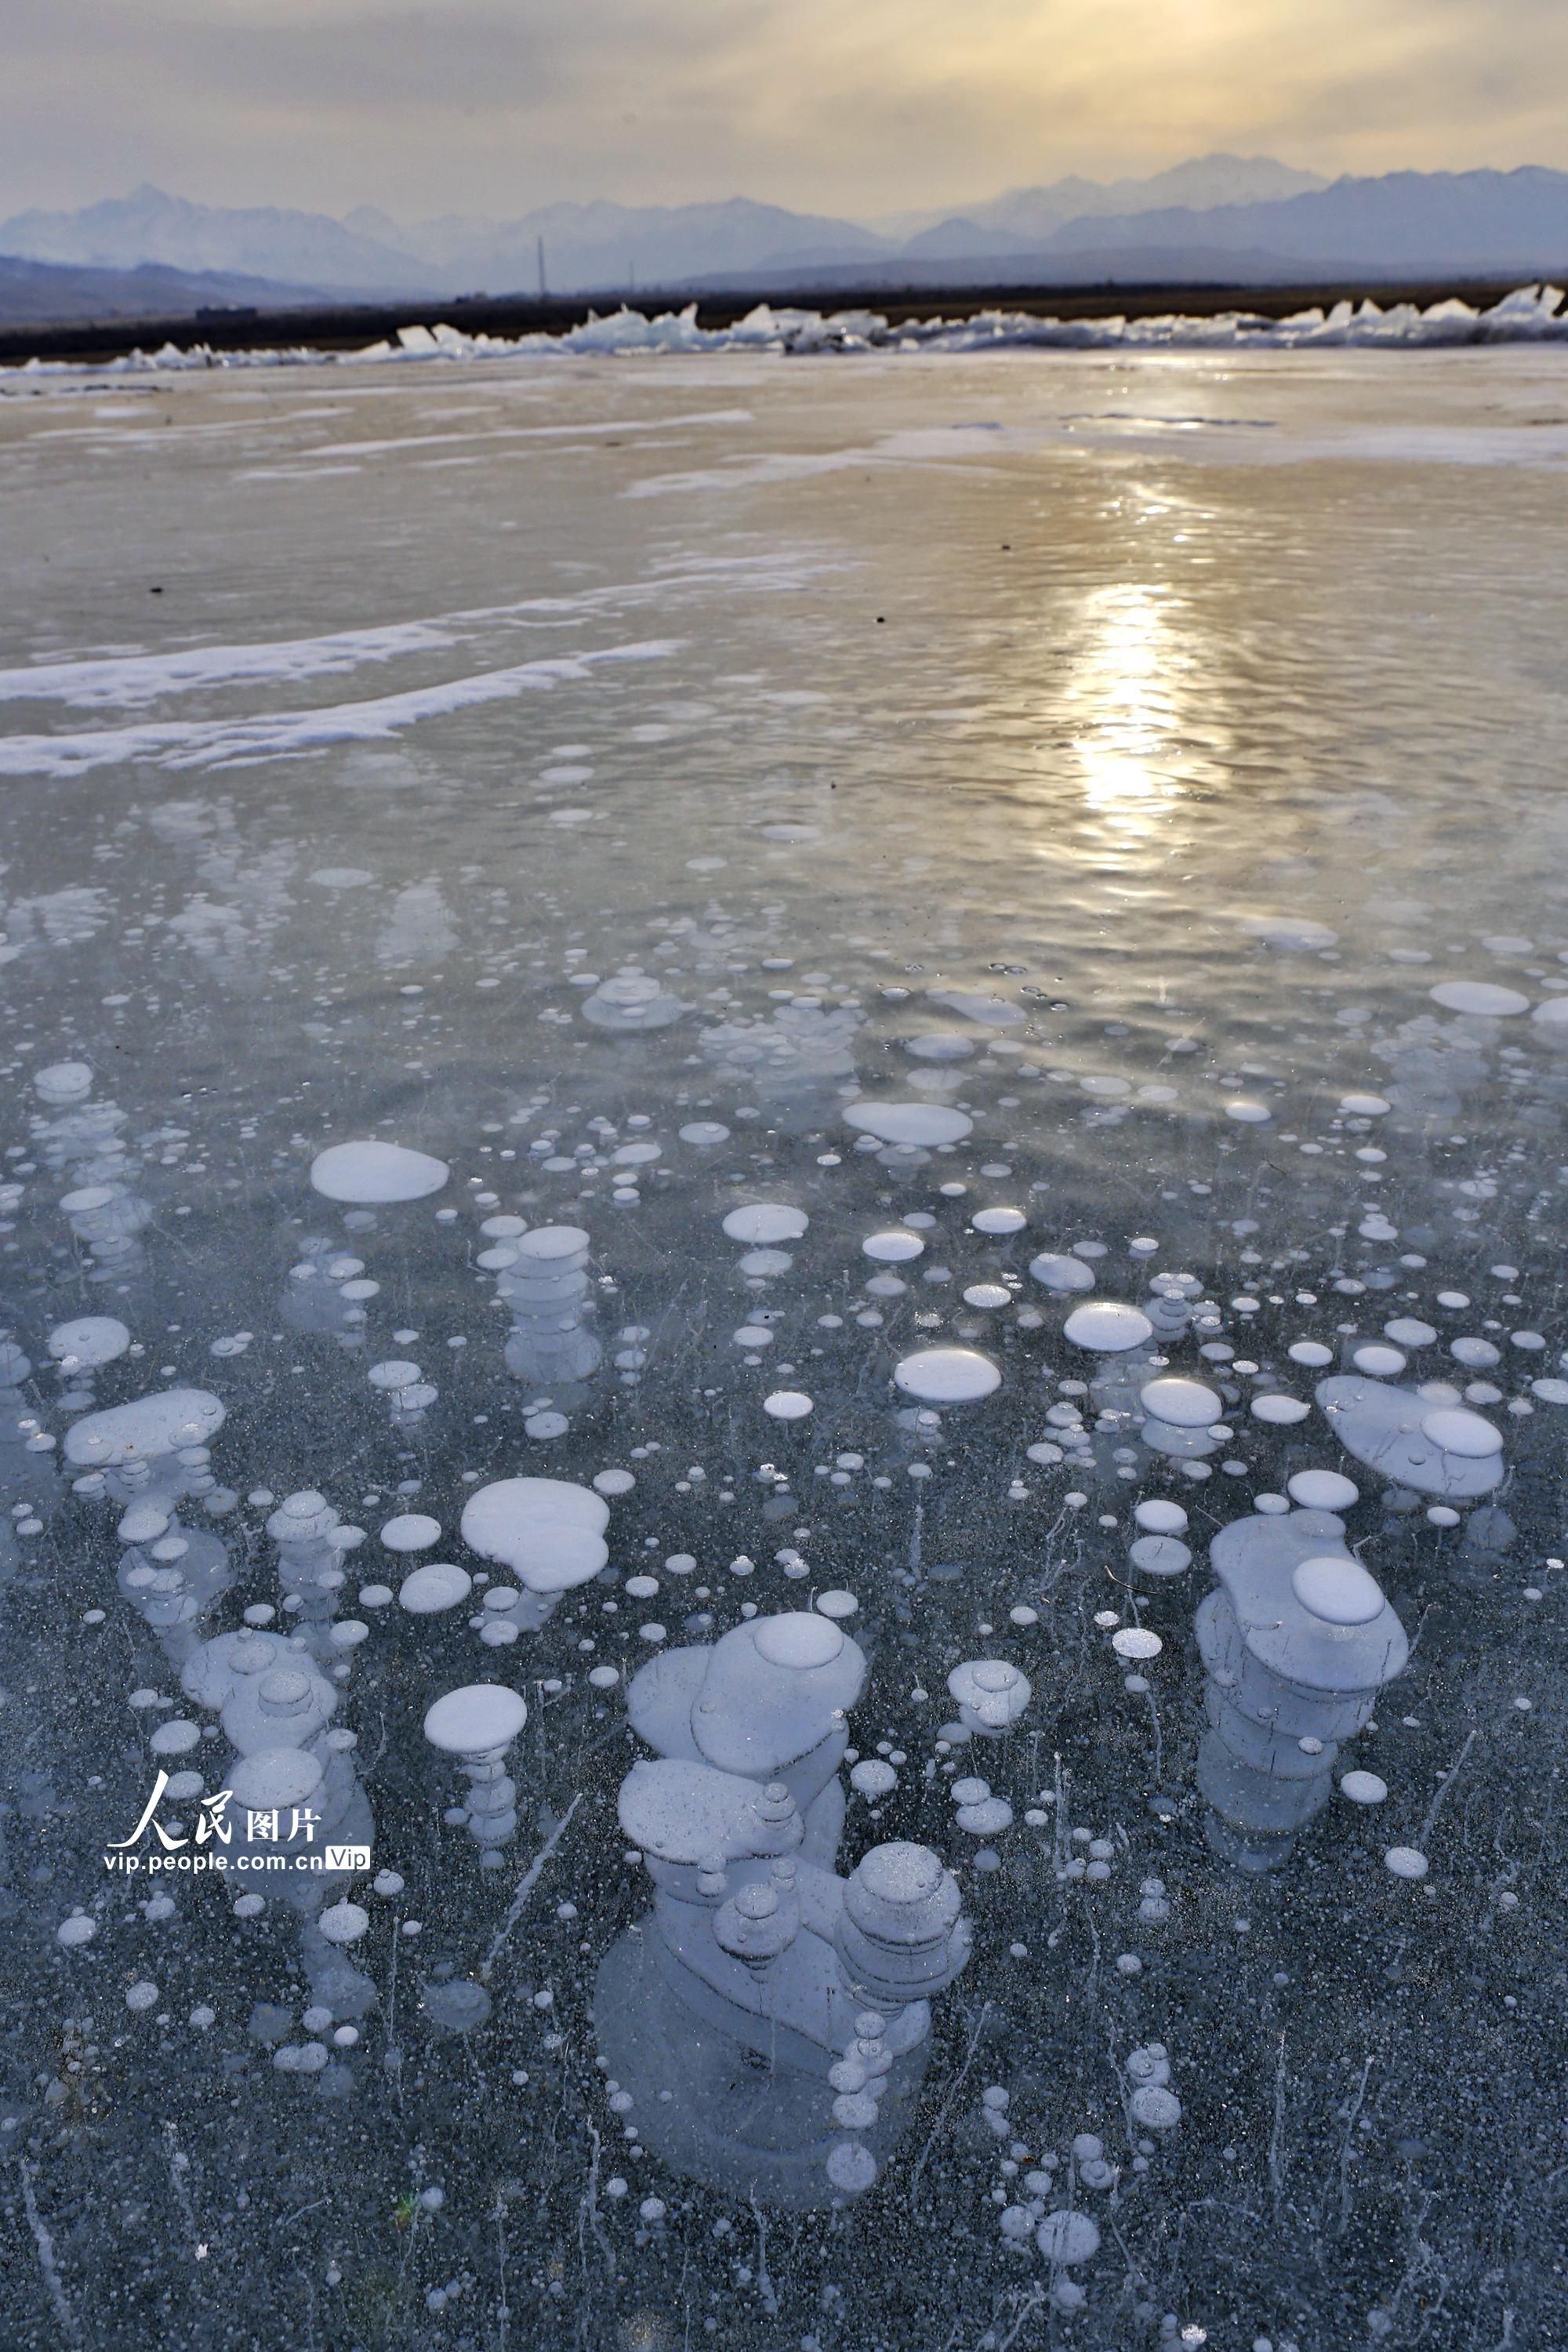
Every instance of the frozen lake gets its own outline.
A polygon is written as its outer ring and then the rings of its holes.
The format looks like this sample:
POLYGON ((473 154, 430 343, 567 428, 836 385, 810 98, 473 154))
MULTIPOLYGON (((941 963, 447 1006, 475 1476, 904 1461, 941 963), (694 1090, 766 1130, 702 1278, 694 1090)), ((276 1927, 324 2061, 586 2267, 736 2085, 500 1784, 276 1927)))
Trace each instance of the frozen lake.
POLYGON ((1563 2341, 1563 1856, 1568 831, 1563 794, 1568 396, 1561 352, 1521 350, 489 360, 0 381, 0 988, 6 1087, 0 1196, 0 1965, 6 2345, 902 2352, 1544 2346, 1563 2341))

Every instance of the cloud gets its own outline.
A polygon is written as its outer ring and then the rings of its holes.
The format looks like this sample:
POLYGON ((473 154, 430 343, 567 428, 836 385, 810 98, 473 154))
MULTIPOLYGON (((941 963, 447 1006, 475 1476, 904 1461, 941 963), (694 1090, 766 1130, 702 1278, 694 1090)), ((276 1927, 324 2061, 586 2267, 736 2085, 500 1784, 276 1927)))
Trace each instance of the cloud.
POLYGON ((512 213, 558 195, 676 202, 742 192, 809 209, 876 214, 910 204, 961 204, 1010 183, 1152 168, 1212 147, 1272 151, 1326 170, 1568 161, 1568 12, 1551 0, 10 0, 0 119, 0 207, 85 202, 144 178, 207 201, 512 213))

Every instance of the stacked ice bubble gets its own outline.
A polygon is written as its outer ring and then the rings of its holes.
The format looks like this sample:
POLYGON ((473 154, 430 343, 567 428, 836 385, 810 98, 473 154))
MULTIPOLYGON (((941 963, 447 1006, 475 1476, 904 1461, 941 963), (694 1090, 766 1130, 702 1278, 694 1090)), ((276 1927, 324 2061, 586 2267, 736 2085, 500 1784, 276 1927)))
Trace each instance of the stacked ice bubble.
POLYGON ((35 1074, 33 1085, 47 1111, 30 1122, 35 1150, 53 1171, 68 1171, 71 1181, 58 1202, 75 1236, 86 1244, 93 1262, 89 1277, 96 1281, 121 1280, 144 1264, 138 1236, 152 1219, 152 1206, 132 1186, 139 1164, 129 1156, 121 1133, 127 1116, 113 1102, 90 1100, 94 1075, 87 1063, 69 1061, 47 1066, 35 1074))
POLYGON ((448 1825, 464 1826, 481 1848, 480 1862, 492 1868, 501 1862, 500 1848, 511 1840, 517 1827, 516 1786, 505 1769, 508 1751, 527 1722, 527 1706, 521 1695, 508 1685, 478 1683, 449 1691, 429 1707, 424 1720, 425 1737, 434 1748, 460 1761, 469 1785, 467 1803, 448 1809, 445 1816, 448 1825))
POLYGON ((226 1411, 217 1398, 203 1391, 175 1388, 79 1418, 66 1433, 65 1456, 79 1475, 73 1482, 76 1492, 121 1506, 118 1532, 128 1547, 120 1563, 119 1588, 160 1639, 167 1655, 179 1664, 196 1645, 200 1620, 232 1580, 226 1547, 213 1532, 180 1524, 179 1503, 192 1496, 232 1503, 229 1491, 217 1489, 206 1441, 222 1426, 226 1411))
POLYGON ((521 1382, 553 1391, 586 1381, 599 1368, 604 1351, 588 1321, 595 1310, 588 1267, 590 1239, 584 1229, 569 1225, 548 1225, 528 1230, 515 1218, 491 1220, 489 1224, 516 1230, 486 1231, 489 1244, 479 1260, 483 1270, 497 1273, 496 1297, 509 1308, 513 1323, 503 1351, 507 1368, 521 1382))
POLYGON ((1405 1631, 1377 1582, 1346 1548, 1341 1508, 1356 1499, 1354 1487, 1336 1474, 1307 1472, 1293 1480, 1302 1507, 1234 1521, 1214 1539, 1209 1555, 1220 1585, 1199 1606, 1195 1625, 1206 1675, 1205 1699, 1207 1727, 1199 1748, 1197 1783, 1210 1808, 1208 1835, 1216 1851, 1246 1870, 1263 1871, 1289 1859, 1299 1832, 1329 1801, 1340 1743, 1367 1724, 1383 1687, 1403 1671, 1409 1653, 1405 1631))
POLYGON ((904 2121, 925 2063, 930 1997, 952 1981, 966 1961, 969 1939, 954 1881, 930 1850, 900 1842, 874 1847, 847 1881, 833 1869, 847 1802, 837 1771, 847 1741, 847 1717, 865 1685, 866 1657, 837 1622, 813 1611, 752 1618, 711 1645, 664 1650, 638 1673, 627 1695, 632 1726, 661 1760, 635 1764, 620 1792, 621 1823, 655 1882, 653 1917, 614 1947, 599 1969, 594 2011, 607 2064, 646 2117, 645 2137, 668 2165, 716 2186, 747 2185, 771 2201, 806 2208, 864 2190, 904 2121), (767 2061, 760 2076, 742 2063, 747 2050, 767 2061))

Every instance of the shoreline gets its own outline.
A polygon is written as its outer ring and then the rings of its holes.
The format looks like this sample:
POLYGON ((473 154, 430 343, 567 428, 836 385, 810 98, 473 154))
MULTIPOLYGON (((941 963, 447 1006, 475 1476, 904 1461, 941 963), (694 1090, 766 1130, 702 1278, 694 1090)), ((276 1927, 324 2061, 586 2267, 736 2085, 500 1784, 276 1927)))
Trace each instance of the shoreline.
POLYGON ((1241 311, 1269 320, 1342 302, 1411 303, 1422 309, 1455 298, 1484 310, 1522 282, 1516 273, 1502 278, 1447 277, 1310 279, 1287 284, 1119 281, 1050 287, 994 284, 939 289, 838 286, 693 292, 680 289, 606 289, 581 297, 434 297, 395 303, 343 303, 249 311, 208 310, 85 322, 0 324, 0 366, 37 362, 92 365, 172 342, 202 343, 217 352, 248 352, 307 344, 324 352, 352 352, 396 336, 404 328, 447 324, 469 335, 564 334, 624 305, 653 312, 695 305, 700 328, 730 328, 764 301, 777 309, 873 310, 892 326, 967 319, 997 309, 1068 321, 1163 316, 1176 310, 1195 318, 1241 311))

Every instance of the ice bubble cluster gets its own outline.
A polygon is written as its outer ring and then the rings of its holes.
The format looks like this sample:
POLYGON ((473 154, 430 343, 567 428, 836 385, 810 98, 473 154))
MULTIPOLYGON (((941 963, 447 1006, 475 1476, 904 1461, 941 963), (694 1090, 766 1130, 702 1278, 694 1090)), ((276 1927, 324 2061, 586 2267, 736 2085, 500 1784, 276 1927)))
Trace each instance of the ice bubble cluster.
MULTIPOLYGON (((931 1997, 956 1977, 968 1957, 969 1937, 954 1880, 929 1849, 900 1842, 873 1847, 847 1880, 833 1868, 846 1806, 837 1771, 847 1742, 847 1716, 865 1687, 866 1657, 837 1622, 815 1612, 754 1617, 710 1645, 665 1650, 639 1672, 627 1693, 631 1726, 659 1760, 634 1764, 620 1790, 620 1821, 655 1885, 652 1918, 613 1947, 599 1969, 593 2008, 604 2057, 650 2145, 668 2166, 721 2189, 738 2184, 778 2205, 806 2209, 865 2190, 906 2121, 925 2066, 931 1997), (760 2074, 742 2061, 747 2051, 766 2061, 760 2074)), ((876 1771, 861 1785, 883 1794, 891 1775, 876 1771)))
POLYGON ((1409 1651, 1404 1629, 1375 1580, 1343 1545, 1343 1521, 1331 1510, 1311 1503, 1292 1512, 1248 1517, 1222 1528, 1209 1550, 1219 1584, 1197 1611, 1196 1631, 1206 1675, 1205 1699, 1207 1726, 1199 1748, 1197 1783, 1209 1806, 1209 1842, 1244 1870, 1264 1871, 1288 1859, 1298 1834, 1329 1801, 1340 1744, 1367 1723, 1382 1688, 1404 1670, 1409 1651))
POLYGON ((481 1269, 497 1275, 496 1296, 509 1309, 513 1322, 502 1353, 509 1371, 524 1384, 552 1391, 570 1387, 590 1379, 603 1362, 603 1347, 588 1323, 595 1311, 588 1270, 590 1238, 585 1229, 571 1225, 548 1225, 527 1230, 520 1218, 505 1217, 487 1221, 487 1247, 478 1258, 481 1269))

